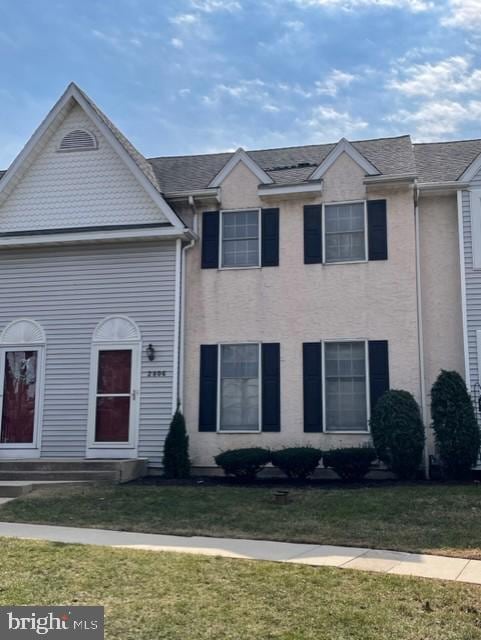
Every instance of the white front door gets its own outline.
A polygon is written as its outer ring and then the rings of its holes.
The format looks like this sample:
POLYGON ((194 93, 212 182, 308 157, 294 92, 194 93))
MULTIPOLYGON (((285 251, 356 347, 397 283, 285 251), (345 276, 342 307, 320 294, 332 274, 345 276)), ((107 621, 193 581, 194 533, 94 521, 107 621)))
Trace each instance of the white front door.
POLYGON ((93 346, 90 388, 89 427, 87 457, 107 458, 132 457, 136 456, 139 406, 140 368, 140 350, 138 344, 117 343, 93 346))
POLYGON ((41 378, 44 352, 42 347, 26 347, 6 347, 0 349, 0 457, 16 457, 35 456, 34 450, 38 449, 37 444, 40 409, 42 400, 42 389, 41 378))

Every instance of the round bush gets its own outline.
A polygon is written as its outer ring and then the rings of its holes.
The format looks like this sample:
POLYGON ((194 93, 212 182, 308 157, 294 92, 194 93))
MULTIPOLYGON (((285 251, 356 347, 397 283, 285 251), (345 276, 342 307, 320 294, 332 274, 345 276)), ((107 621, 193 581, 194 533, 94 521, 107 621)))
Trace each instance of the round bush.
POLYGON ((326 468, 332 468, 339 477, 344 480, 353 482, 362 480, 369 471, 371 465, 377 457, 376 452, 372 447, 352 447, 350 448, 342 448, 334 449, 324 453, 323 459, 323 463, 326 468))
POLYGON ((247 480, 254 479, 257 474, 264 466, 270 462, 271 454, 269 450, 258 447, 246 448, 225 451, 219 454, 214 458, 217 465, 221 467, 226 475, 232 475, 238 478, 247 480))
POLYGON ((457 372, 442 370, 432 388, 431 395, 431 405, 432 425, 444 475, 451 479, 460 480, 467 478, 479 455, 480 443, 480 434, 472 403, 463 379, 457 372))
POLYGON ((274 466, 278 468, 290 478, 304 480, 313 474, 318 465, 322 455, 322 451, 313 447, 306 446, 304 447, 292 447, 283 449, 271 453, 271 461, 274 466))
POLYGON ((413 479, 418 471, 422 458, 425 438, 423 424, 419 407, 411 393, 401 390, 390 390, 383 394, 376 404, 372 413, 370 423, 373 442, 379 458, 401 479, 413 479))

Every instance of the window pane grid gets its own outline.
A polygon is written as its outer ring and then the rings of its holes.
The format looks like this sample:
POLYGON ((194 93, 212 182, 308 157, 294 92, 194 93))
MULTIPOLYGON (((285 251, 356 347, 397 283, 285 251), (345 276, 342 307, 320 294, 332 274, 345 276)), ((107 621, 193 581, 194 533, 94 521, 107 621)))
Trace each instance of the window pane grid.
POLYGON ((220 374, 220 431, 257 431, 259 427, 259 348, 257 344, 249 344, 247 345, 221 345, 220 374))
POLYGON ((230 267, 259 266, 259 218, 258 211, 234 211, 234 212, 222 212, 222 267, 230 267))
POLYGON ((366 367, 365 342, 325 343, 325 385, 326 431, 367 431, 367 414, 366 367))
POLYGON ((332 205, 325 205, 325 240, 326 262, 335 262, 364 260, 366 256, 365 251, 365 232, 364 203, 352 203, 354 204, 332 205))

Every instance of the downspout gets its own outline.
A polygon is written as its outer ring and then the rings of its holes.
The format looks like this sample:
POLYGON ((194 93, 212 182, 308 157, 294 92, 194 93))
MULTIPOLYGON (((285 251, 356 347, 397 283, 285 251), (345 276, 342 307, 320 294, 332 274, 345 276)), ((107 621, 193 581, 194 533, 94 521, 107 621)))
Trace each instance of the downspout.
MULTIPOLYGON (((185 306, 186 294, 186 253, 195 245, 195 240, 193 239, 182 248, 181 259, 181 292, 180 325, 179 350, 179 368, 178 391, 178 405, 180 410, 183 410, 184 384, 184 378, 185 338, 185 326, 186 310, 185 306)), ((193 215, 193 231, 197 236, 197 212, 193 195, 189 197, 189 202, 193 215)))
POLYGON ((462 194, 462 190, 457 189, 457 204, 458 232, 460 263, 461 293, 462 311, 463 335, 463 343, 466 387, 467 386, 469 392, 471 392, 470 370, 467 323, 467 311, 466 288, 465 262, 464 241, 463 215, 462 194))
POLYGON ((414 186, 414 210, 415 232, 415 253, 416 275, 417 311, 418 339, 419 366, 420 386, 421 411, 424 425, 425 444, 423 453, 425 478, 429 479, 430 475, 429 462, 428 435, 428 424, 429 418, 427 408, 425 381, 424 352, 422 309, 421 275, 420 260, 420 232, 419 209, 419 195, 420 191, 416 180, 414 186))

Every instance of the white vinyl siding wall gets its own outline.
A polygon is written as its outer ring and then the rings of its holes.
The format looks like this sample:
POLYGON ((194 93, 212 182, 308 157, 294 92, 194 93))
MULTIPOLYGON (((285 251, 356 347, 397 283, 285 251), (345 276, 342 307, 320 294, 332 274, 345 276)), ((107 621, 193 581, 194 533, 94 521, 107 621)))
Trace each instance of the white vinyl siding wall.
POLYGON ((171 419, 174 348, 175 269, 176 255, 175 241, 146 243, 98 244, 78 246, 1 250, 0 255, 0 300, 0 332, 10 321, 24 317, 36 320, 46 332, 45 391, 41 448, 41 457, 85 457, 86 446, 90 363, 93 332, 99 321, 110 315, 127 315, 138 324, 142 337, 140 423, 138 456, 149 458, 152 464, 160 464, 164 439, 171 419), (156 360, 149 363, 145 350, 150 342, 156 349, 156 360), (147 377, 147 370, 166 370, 166 377, 147 377))

